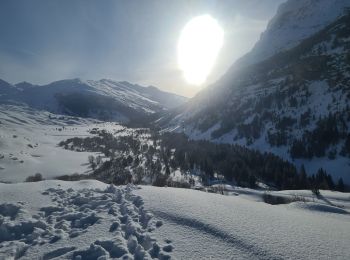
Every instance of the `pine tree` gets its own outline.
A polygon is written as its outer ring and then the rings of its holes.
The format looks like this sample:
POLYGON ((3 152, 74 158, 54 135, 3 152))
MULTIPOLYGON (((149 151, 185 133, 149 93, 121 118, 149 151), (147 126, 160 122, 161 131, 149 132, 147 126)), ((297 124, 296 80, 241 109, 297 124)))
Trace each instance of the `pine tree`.
POLYGON ((338 181, 337 186, 337 190, 343 192, 344 192, 345 186, 344 188, 344 183, 342 178, 341 177, 338 181))
POLYGON ((300 187, 303 188, 307 188, 308 185, 307 180, 307 176, 304 165, 302 164, 300 171, 300 187))

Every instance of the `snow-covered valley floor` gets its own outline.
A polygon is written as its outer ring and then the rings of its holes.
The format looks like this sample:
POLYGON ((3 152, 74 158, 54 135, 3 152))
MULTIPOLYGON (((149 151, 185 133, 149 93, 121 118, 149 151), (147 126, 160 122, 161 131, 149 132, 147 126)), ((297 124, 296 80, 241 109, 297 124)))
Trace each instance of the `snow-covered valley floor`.
POLYGON ((96 153, 81 151, 71 151, 58 146, 58 143, 73 137, 85 137, 92 136, 89 131, 95 127, 112 131, 122 129, 123 127, 112 122, 106 123, 84 118, 55 115, 45 111, 35 110, 24 106, 0 105, 0 182, 21 182, 25 181, 26 177, 40 173, 46 179, 52 179, 58 176, 65 175, 71 175, 75 173, 83 174, 91 172, 88 162, 88 155, 96 155, 96 153))
MULTIPOLYGON (((93 180, 70 182, 52 180, 33 183, 0 184, 0 259, 108 259, 112 258, 129 259, 221 259, 350 259, 350 221, 349 208, 350 194, 320 191, 330 201, 345 206, 337 211, 318 202, 296 202, 284 205, 270 205, 259 201, 252 190, 239 193, 235 196, 227 196, 188 189, 170 188, 162 188, 150 186, 112 186, 93 180)), ((308 191, 299 191, 306 196, 308 191)))

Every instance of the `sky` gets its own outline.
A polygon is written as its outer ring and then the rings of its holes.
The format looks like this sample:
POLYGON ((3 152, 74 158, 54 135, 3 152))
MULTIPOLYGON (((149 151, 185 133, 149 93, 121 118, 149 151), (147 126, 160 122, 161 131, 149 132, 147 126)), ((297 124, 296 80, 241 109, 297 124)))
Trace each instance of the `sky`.
POLYGON ((269 19, 275 14, 278 7, 285 0, 203 0, 199 1, 189 0, 105 0, 101 1, 95 0, 0 0, 0 78, 14 84, 19 82, 26 81, 36 84, 46 84, 53 81, 67 78, 98 79, 107 78, 120 81, 127 81, 145 86, 153 85, 163 90, 190 97, 194 95, 202 88, 216 81, 240 57, 250 50, 266 27, 269 19), (205 84, 198 87, 187 83, 177 63, 177 45, 180 34, 186 23, 193 18, 207 13, 215 18, 224 31, 224 42, 212 71, 205 84))

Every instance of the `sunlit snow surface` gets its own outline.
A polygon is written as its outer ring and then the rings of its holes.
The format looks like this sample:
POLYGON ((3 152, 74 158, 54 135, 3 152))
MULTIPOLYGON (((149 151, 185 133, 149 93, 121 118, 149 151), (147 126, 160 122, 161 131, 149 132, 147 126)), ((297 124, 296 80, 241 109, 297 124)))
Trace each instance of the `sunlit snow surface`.
POLYGON ((261 191, 231 187, 231 196, 226 196, 187 189, 154 187, 150 186, 110 186, 94 180, 74 182, 56 181, 52 180, 34 183, 0 184, 0 259, 19 257, 23 259, 79 259, 79 255, 84 259, 107 259, 125 257, 124 259, 170 259, 256 259, 350 259, 350 249, 348 245, 350 238, 350 193, 321 191, 322 197, 318 199, 314 198, 310 191, 291 191, 271 192, 275 195, 288 196, 294 195, 303 196, 309 202, 296 202, 285 205, 269 205, 261 201, 261 191))
POLYGON ((91 180, 75 182, 47 181, 36 183, 0 184, 0 259, 108 259, 112 258, 135 259, 169 259, 172 248, 171 241, 157 241, 152 236, 152 232, 162 226, 162 222, 153 218, 152 214, 143 207, 143 202, 141 198, 132 194, 134 186, 121 187, 109 186, 100 182, 91 180))
MULTIPOLYGON (((349 259, 350 255, 349 243, 350 239, 350 221, 349 208, 350 194, 343 194, 323 191, 322 193, 346 206, 346 210, 334 214, 333 207, 321 202, 297 202, 287 205, 271 205, 261 202, 261 197, 252 190, 246 189, 238 190, 235 196, 225 196, 218 194, 205 193, 200 191, 180 189, 149 187, 145 187, 135 193, 143 197, 146 206, 155 216, 164 222, 163 227, 154 233, 157 240, 168 239, 172 241, 175 248, 173 256, 179 259, 217 259, 349 259)), ((311 191, 298 192, 311 197, 311 191)), ((297 191, 283 191, 288 194, 292 194, 297 191)))
POLYGON ((95 127, 112 131, 123 128, 115 123, 103 123, 95 120, 59 115, 55 115, 48 112, 32 109, 28 107, 8 105, 0 105, 0 182, 23 182, 27 177, 40 172, 44 178, 49 179, 62 175, 78 173, 88 173, 92 170, 89 167, 87 157, 94 153, 71 151, 58 146, 58 142, 74 137, 83 137, 92 136, 88 131, 95 127))

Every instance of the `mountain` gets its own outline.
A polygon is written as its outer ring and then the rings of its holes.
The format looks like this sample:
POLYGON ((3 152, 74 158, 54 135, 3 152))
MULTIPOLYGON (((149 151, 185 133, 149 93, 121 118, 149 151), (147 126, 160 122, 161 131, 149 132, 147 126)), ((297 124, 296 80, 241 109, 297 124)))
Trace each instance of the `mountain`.
POLYGON ((266 31, 262 33, 260 38, 251 51, 236 62, 241 66, 258 62, 268 58, 279 52, 290 49, 299 44, 303 40, 314 34, 324 28, 338 17, 344 12, 344 7, 350 7, 350 4, 348 0, 290 0, 280 5, 275 16, 271 20, 268 24, 266 31))
POLYGON ((112 80, 104 79, 97 81, 91 80, 70 79, 53 82, 47 85, 33 85, 27 82, 24 82, 12 85, 4 81, 0 81, 0 103, 17 102, 24 103, 34 108, 45 110, 55 113, 62 113, 70 115, 96 118, 106 120, 112 120, 124 122, 141 118, 154 113, 164 111, 182 104, 186 101, 185 97, 162 91, 152 86, 148 87, 144 87, 126 82, 117 82, 112 80))
POLYGON ((17 89, 13 86, 7 82, 0 79, 0 101, 3 97, 4 98, 9 95, 12 95, 17 92, 17 89))
POLYGON ((350 1, 307 0, 309 1, 290 1, 282 5, 251 52, 237 61, 221 79, 201 92, 182 107, 175 110, 157 121, 166 131, 183 131, 194 139, 207 139, 217 142, 241 144, 262 151, 269 151, 293 162, 298 166, 304 165, 308 172, 312 174, 322 167, 336 178, 341 177, 350 184, 350 64, 350 14, 348 10, 350 1))

